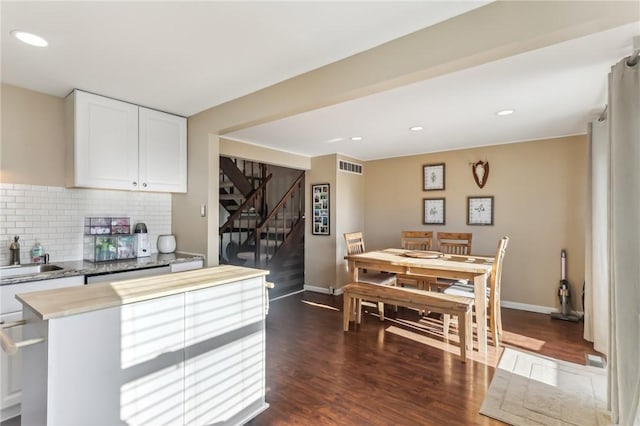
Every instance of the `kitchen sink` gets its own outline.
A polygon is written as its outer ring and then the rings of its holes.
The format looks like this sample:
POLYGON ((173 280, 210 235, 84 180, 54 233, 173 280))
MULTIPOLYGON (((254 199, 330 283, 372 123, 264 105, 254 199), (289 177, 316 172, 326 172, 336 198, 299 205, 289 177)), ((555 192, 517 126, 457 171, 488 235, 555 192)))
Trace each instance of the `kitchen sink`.
POLYGON ((8 266, 0 267, 0 278, 7 278, 26 275, 32 275, 41 273, 57 271, 65 268, 52 264, 26 264, 24 265, 12 265, 8 266))

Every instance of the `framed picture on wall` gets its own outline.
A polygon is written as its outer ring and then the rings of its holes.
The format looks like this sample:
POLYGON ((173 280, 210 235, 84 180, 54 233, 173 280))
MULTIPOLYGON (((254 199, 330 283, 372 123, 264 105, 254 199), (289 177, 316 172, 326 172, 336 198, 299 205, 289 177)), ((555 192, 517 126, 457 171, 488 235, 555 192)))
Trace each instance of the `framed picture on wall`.
POLYGON ((445 225, 445 198, 425 198, 423 201, 424 205, 423 214, 423 224, 428 225, 445 225))
POLYGON ((467 199, 467 225, 494 225, 494 196, 484 196, 480 197, 470 196, 467 199))
POLYGON ((437 164, 428 164, 423 166, 423 191, 440 190, 445 190, 445 163, 439 163, 437 164))
POLYGON ((329 200, 330 190, 330 185, 326 183, 324 184, 313 184, 312 187, 312 235, 330 235, 330 204, 329 200))

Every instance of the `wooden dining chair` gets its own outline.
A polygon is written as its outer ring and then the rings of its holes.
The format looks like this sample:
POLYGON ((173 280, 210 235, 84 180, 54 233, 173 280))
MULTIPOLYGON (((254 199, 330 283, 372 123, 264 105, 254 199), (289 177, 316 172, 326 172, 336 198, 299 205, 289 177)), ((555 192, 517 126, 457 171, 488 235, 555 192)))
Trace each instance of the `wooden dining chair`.
POLYGON ((431 250, 433 239, 433 232, 429 231, 402 231, 401 236, 401 248, 409 250, 421 250, 426 251, 431 250))
MULTIPOLYGON (((460 233, 438 232, 436 238, 438 246, 438 250, 444 254, 457 255, 471 255, 472 233, 460 233)), ((442 290, 454 284, 457 280, 444 277, 439 277, 430 284, 430 290, 442 290)))
MULTIPOLYGON (((494 262, 493 262, 489 285, 487 289, 487 297, 488 301, 487 306, 487 318, 489 322, 490 331, 495 347, 499 347, 499 344, 502 333, 502 323, 500 305, 500 297, 501 281, 503 262, 509 240, 509 237, 506 236, 501 238, 498 244, 494 262)), ((444 290, 445 294, 475 298, 474 291, 474 285, 471 281, 467 283, 457 282, 444 290)), ((445 330, 450 320, 449 315, 444 315, 445 330)))
MULTIPOLYGON (((381 285, 391 285, 395 286, 397 282, 396 275, 382 272, 378 272, 360 271, 358 275, 358 282, 362 282, 381 285)), ((345 233, 344 236, 348 255, 365 253, 365 247, 362 232, 353 232, 351 233, 345 233)), ((378 306, 380 320, 384 322, 384 304, 379 301, 378 306)))
MULTIPOLYGON (((433 231, 401 231, 401 248, 408 250, 415 250, 428 251, 432 249, 433 237, 433 231)), ((397 274, 397 284, 404 287, 405 285, 414 286, 418 289, 426 289, 430 284, 424 280, 419 280, 411 276, 397 274)))
POLYGON ((471 255, 472 237, 472 233, 460 233, 438 232, 437 235, 437 240, 438 250, 444 254, 463 255, 471 255))

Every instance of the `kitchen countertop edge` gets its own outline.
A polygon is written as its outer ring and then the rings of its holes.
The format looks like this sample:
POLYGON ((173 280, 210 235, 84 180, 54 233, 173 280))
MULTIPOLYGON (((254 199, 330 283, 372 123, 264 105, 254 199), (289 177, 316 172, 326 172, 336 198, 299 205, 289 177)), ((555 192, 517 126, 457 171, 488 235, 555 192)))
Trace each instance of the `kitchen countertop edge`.
POLYGON ((163 254, 155 253, 148 257, 125 260, 105 262, 92 262, 83 260, 73 261, 52 262, 53 265, 61 266, 63 269, 55 271, 44 272, 39 274, 9 277, 0 280, 0 286, 14 284, 70 277, 82 275, 86 276, 101 275, 135 270, 146 269, 199 260, 205 260, 205 256, 197 253, 177 252, 169 254, 163 254))
POLYGON ((89 286, 69 287, 58 289, 45 290, 15 295, 17 299, 35 313, 41 320, 51 320, 108 308, 115 307, 202 289, 257 277, 269 275, 269 270, 256 269, 230 265, 219 265, 213 267, 156 276, 126 280, 110 283, 93 284, 89 286))

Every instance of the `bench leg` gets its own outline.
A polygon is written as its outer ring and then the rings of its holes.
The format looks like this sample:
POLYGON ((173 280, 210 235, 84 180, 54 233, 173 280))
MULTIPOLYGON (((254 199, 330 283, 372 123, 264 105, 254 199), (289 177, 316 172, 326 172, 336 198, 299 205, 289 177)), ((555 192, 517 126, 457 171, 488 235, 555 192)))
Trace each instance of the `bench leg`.
POLYGON ((347 293, 343 293, 343 327, 344 331, 348 331, 349 329, 349 323, 351 318, 352 312, 352 300, 351 296, 347 293))
POLYGON ((443 313, 443 328, 444 336, 447 340, 448 339, 450 323, 451 316, 450 315, 445 313, 444 315, 443 313))
POLYGON ((466 320, 460 317, 463 314, 458 314, 457 318, 458 324, 459 342, 460 350, 460 354, 462 362, 466 362, 467 334, 471 331, 467 329, 466 324, 466 320))
POLYGON ((379 317, 380 321, 384 321, 384 303, 380 302, 379 302, 376 304, 378 305, 379 317))
POLYGON ((471 310, 468 310, 464 315, 464 320, 466 327, 467 332, 466 335, 466 345, 467 349, 473 351, 473 323, 472 325, 473 318, 473 314, 471 310))
POLYGON ((356 311, 355 312, 356 318, 356 322, 357 324, 361 324, 362 312, 362 299, 358 298, 355 298, 355 307, 356 311))

